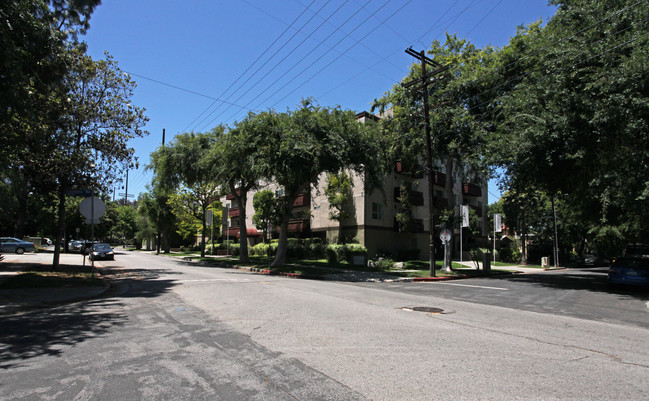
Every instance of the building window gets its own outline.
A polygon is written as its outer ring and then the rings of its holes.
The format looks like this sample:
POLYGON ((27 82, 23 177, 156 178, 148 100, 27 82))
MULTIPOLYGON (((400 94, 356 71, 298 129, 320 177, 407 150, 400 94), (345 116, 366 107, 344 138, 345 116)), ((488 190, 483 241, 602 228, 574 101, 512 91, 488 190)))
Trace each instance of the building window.
POLYGON ((382 211, 381 204, 376 203, 372 203, 372 219, 377 220, 381 220, 382 218, 382 211))

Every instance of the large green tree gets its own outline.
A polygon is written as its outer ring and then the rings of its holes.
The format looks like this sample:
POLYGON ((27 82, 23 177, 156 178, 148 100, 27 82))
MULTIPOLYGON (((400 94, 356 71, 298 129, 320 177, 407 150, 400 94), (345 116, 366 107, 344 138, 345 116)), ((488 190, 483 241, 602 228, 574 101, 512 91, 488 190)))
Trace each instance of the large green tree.
POLYGON ((368 191, 379 187, 385 171, 385 160, 381 138, 375 124, 360 124, 353 112, 336 108, 320 107, 311 100, 304 100, 300 108, 277 116, 277 128, 266 134, 267 141, 262 149, 264 156, 260 160, 265 166, 264 174, 267 179, 279 185, 284 191, 283 197, 279 199, 278 206, 280 221, 280 231, 278 249, 272 266, 282 266, 286 259, 289 222, 291 218, 292 206, 299 195, 307 191, 318 182, 320 175, 324 173, 336 173, 345 168, 361 176, 368 191))
POLYGON ((499 73, 503 78, 498 107, 500 116, 493 154, 498 156, 497 163, 505 170, 506 186, 519 192, 540 190, 552 198, 559 199, 571 209, 571 221, 590 229, 582 230, 582 239, 572 240, 578 243, 608 236, 617 229, 630 241, 648 241, 649 237, 644 228, 649 222, 649 205, 647 201, 649 168, 646 161, 649 156, 649 38, 646 34, 649 29, 649 10, 644 2, 625 0, 605 2, 590 0, 552 1, 559 10, 544 28, 537 24, 522 28, 503 51, 499 73))
POLYGON ((251 190, 257 187, 262 176, 262 167, 265 162, 262 158, 264 154, 263 149, 267 146, 266 139, 271 132, 280 129, 278 117, 274 112, 261 112, 259 113, 250 113, 242 120, 236 123, 234 128, 222 133, 211 154, 212 162, 212 173, 216 180, 224 191, 233 195, 240 214, 239 223, 240 261, 247 261, 249 257, 248 248, 246 214, 247 210, 248 194, 251 190))
POLYGON ((196 204, 200 220, 201 232, 201 256, 205 257, 206 216, 208 208, 218 200, 219 188, 212 173, 213 166, 210 152, 223 132, 223 127, 218 127, 209 132, 203 133, 185 133, 177 135, 168 145, 159 148, 151 154, 151 161, 149 168, 153 170, 156 176, 156 182, 163 189, 170 191, 182 190, 184 194, 183 201, 189 204, 196 204))
MULTIPOLYGON (((413 63, 407 76, 382 97, 374 101, 373 110, 377 109, 387 117, 382 120, 383 129, 392 137, 390 155, 393 162, 400 162, 404 174, 411 177, 435 173, 425 171, 426 149, 424 96, 430 106, 429 123, 431 130, 431 144, 432 168, 446 173, 445 193, 449 194, 445 210, 436 210, 435 214, 438 218, 443 215, 452 217, 456 210, 455 197, 451 195, 456 176, 463 182, 476 182, 488 176, 488 165, 484 152, 489 132, 494 128, 487 122, 491 115, 486 98, 495 96, 483 91, 491 82, 483 78, 497 60, 496 52, 491 46, 480 50, 466 40, 447 33, 445 43, 435 40, 425 53, 437 65, 427 67, 427 75, 433 69, 442 67, 447 69, 433 80, 427 79, 427 92, 423 93, 421 84, 412 85, 413 81, 421 83, 423 71, 420 61, 413 63)), ((408 210, 402 210, 399 215, 401 223, 407 226, 408 210)), ((447 247, 449 261, 453 247, 447 247)), ((407 195, 407 182, 402 194, 407 195)))

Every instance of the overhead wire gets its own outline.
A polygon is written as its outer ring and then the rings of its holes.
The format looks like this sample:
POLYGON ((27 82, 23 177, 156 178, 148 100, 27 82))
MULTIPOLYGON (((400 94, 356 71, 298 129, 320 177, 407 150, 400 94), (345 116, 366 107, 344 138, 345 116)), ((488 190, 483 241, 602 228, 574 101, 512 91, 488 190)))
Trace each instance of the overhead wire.
MULTIPOLYGON (((296 63, 287 71, 256 96, 259 96, 266 92, 276 84, 305 59, 313 53, 321 45, 318 45, 312 49, 300 60, 296 63)), ((352 33, 348 33, 340 40, 323 53, 309 66, 305 68, 299 73, 291 78, 293 80, 299 77, 317 62, 332 51, 332 50, 352 33)), ((335 30, 330 33, 320 44, 324 43, 327 40, 361 11, 372 1, 369 0, 359 8, 356 12, 351 15, 335 30)), ((353 32, 360 28, 370 18, 368 18, 356 26, 351 32, 353 32)), ((387 0, 382 6, 375 10, 374 14, 379 11, 388 4, 392 0, 387 0)), ((275 95, 273 94, 259 104, 263 104, 273 96, 275 95)), ((236 113, 228 119, 225 121, 228 121, 236 115, 236 113)), ((246 104, 247 107, 254 99, 246 104)), ((280 91, 283 87, 279 89, 280 91)), ((259 107, 258 105, 255 109, 259 107)))
MULTIPOLYGON (((269 58, 260 66, 235 90, 232 93, 228 98, 229 99, 241 89, 264 67, 289 43, 294 39, 300 31, 310 23, 313 19, 318 14, 329 4, 331 0, 327 0, 300 28, 278 49, 273 54, 270 58, 269 58)), ((206 119, 213 114, 217 110, 215 110, 198 123, 197 122, 197 126, 204 123, 206 119)), ((277 63, 263 76, 265 77, 276 68, 279 63, 277 63)), ((221 112, 213 121, 221 115, 231 107, 229 104, 225 111, 221 112)), ((298 47, 294 47, 288 54, 287 56, 293 53, 298 47)), ((306 37, 309 38, 315 31, 314 31, 306 37)), ((234 101, 240 100, 242 96, 241 96, 234 101)), ((286 55, 282 60, 283 62, 286 58, 286 55)), ((253 87, 257 84, 254 84, 250 87, 253 87)))
POLYGON ((409 4, 413 0, 408 0, 400 7, 387 18, 385 19, 379 24, 360 39, 358 40, 342 53, 314 74, 309 77, 309 78, 271 106, 274 107, 278 103, 282 101, 287 97, 300 88, 331 65, 342 57, 346 53, 354 47, 377 29, 384 23, 396 15, 400 11, 409 4))
MULTIPOLYGON (((235 81, 232 82, 223 92, 220 97, 223 97, 257 62, 262 59, 265 55, 279 40, 306 12, 315 2, 317 0, 312 0, 293 21, 286 28, 280 35, 276 37, 274 41, 264 50, 260 56, 256 58, 247 68, 247 69, 240 74, 235 81)), ((182 130, 184 132, 211 108, 216 102, 216 100, 212 103, 205 109, 191 122, 182 130)), ((244 0, 244 2, 256 8, 258 8, 247 1, 244 0)))
MULTIPOLYGON (((331 18, 349 1, 346 0, 337 8, 319 25, 306 37, 289 53, 272 68, 246 91, 235 100, 237 102, 254 88, 291 55, 297 49, 301 46, 331 18)), ((259 96, 271 87, 287 74, 327 40, 335 31, 324 40, 320 42, 317 46, 309 51, 306 56, 302 57, 298 62, 293 64, 280 78, 274 80, 270 87, 269 87, 256 96, 259 96)), ((206 124, 208 125, 212 123, 226 111, 230 108, 229 107, 206 124)), ((247 103, 247 104, 244 108, 255 100, 253 99, 247 103)), ((366 4, 361 9, 368 5, 371 0, 368 0, 366 4)), ((234 114, 237 114, 241 111, 239 110, 234 114)), ((345 23, 351 19, 355 13, 345 23)))

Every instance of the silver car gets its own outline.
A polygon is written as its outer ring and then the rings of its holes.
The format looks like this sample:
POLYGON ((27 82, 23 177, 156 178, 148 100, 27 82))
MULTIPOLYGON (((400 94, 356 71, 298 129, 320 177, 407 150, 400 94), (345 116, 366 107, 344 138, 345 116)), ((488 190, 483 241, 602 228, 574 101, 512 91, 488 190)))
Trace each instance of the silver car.
POLYGON ((18 254, 23 254, 24 252, 35 251, 35 247, 33 243, 29 242, 23 241, 19 239, 11 237, 0 237, 0 252, 14 252, 18 254))

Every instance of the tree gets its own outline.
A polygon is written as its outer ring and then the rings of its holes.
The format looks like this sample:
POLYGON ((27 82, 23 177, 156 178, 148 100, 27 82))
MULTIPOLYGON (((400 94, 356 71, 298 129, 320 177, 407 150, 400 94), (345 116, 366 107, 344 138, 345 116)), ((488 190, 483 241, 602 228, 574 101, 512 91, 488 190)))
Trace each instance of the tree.
POLYGON ((369 191, 380 186, 385 168, 381 140, 375 125, 358 123, 353 112, 335 108, 326 108, 318 106, 311 100, 307 98, 297 110, 276 116, 273 125, 274 129, 266 133, 267 140, 262 149, 263 157, 259 159, 264 165, 264 175, 268 181, 276 182, 283 190, 285 194, 278 200, 278 209, 280 224, 280 232, 277 252, 272 266, 281 266, 285 263, 288 239, 288 230, 292 206, 298 196, 308 190, 317 183, 322 173, 336 173, 345 168, 363 177, 365 188, 369 191))
POLYGON ((183 194, 183 201, 186 207, 191 208, 195 205, 197 209, 197 215, 200 221, 201 233, 201 257, 205 257, 206 215, 208 209, 212 203, 218 200, 219 189, 211 172, 213 168, 210 153, 223 131, 223 127, 218 127, 207 133, 185 133, 177 135, 171 143, 167 146, 159 148, 151 154, 151 162, 148 168, 152 169, 156 175, 156 183, 167 191, 176 190, 181 190, 183 194))
POLYGON ((270 134, 280 128, 278 116, 273 112, 262 112, 260 113, 249 113, 243 120, 236 123, 234 128, 220 135, 219 140, 211 155, 212 161, 212 173, 220 186, 234 196, 241 217, 239 221, 240 261, 244 262, 249 260, 247 238, 247 224, 245 218, 249 191, 257 187, 262 175, 262 168, 265 163, 264 156, 264 150, 267 146, 267 139, 270 134))
MULTIPOLYGON (((484 89, 480 77, 496 59, 492 48, 479 49, 465 40, 447 34, 445 44, 435 40, 426 52, 439 65, 448 69, 445 76, 439 76, 427 84, 427 94, 417 90, 407 89, 401 84, 396 85, 381 98, 375 100, 371 110, 378 110, 387 117, 382 120, 383 130, 392 136, 390 154, 393 162, 400 162, 404 173, 412 177, 426 173, 432 175, 434 171, 425 171, 423 160, 426 160, 425 116, 423 103, 425 97, 433 110, 430 114, 432 169, 444 170, 446 175, 447 211, 456 211, 455 197, 451 195, 456 175, 462 180, 478 181, 489 175, 489 167, 483 153, 486 143, 487 134, 491 128, 485 121, 486 108, 481 106, 485 96, 481 94, 484 89)), ((421 80, 423 71, 420 63, 414 63, 402 84, 421 80)), ((409 212, 405 207, 398 216, 401 222, 407 224, 409 220, 409 212)), ((452 247, 447 247, 447 260, 451 260, 452 247)), ((434 214, 438 218, 445 214, 438 209, 434 214)), ((407 196, 407 186, 403 192, 407 196)), ((433 264, 431 259, 431 274, 433 264)))
MULTIPOLYGON (((34 146, 49 148, 49 156, 42 160, 30 160, 30 166, 39 170, 42 178, 40 188, 55 188, 59 198, 59 230, 54 258, 54 267, 58 265, 59 243, 65 232, 65 199, 67 191, 75 186, 82 188, 94 188, 95 193, 105 190, 120 178, 122 169, 132 167, 134 149, 128 147, 128 139, 146 135, 142 128, 148 119, 144 115, 144 110, 133 106, 130 102, 136 84, 119 69, 116 62, 109 56, 104 60, 95 61, 76 48, 70 54, 70 71, 65 75, 66 98, 61 99, 65 112, 56 126, 50 127, 51 135, 44 141, 34 146)), ((43 154, 40 150, 36 155, 43 154)))
POLYGON ((276 207, 277 203, 277 199, 273 191, 267 189, 259 191, 254 194, 253 201, 254 214, 252 220, 257 228, 263 230, 263 237, 265 243, 268 231, 268 227, 274 226, 278 224, 276 207))
POLYGON ((649 171, 644 160, 648 157, 649 134, 646 123, 649 117, 649 71, 647 53, 649 40, 645 34, 649 26, 645 7, 634 1, 601 2, 590 0, 552 1, 560 8, 544 28, 536 24, 522 28, 503 51, 503 64, 499 71, 508 90, 501 92, 498 106, 500 115, 494 149, 500 165, 506 172, 507 182, 515 184, 518 192, 525 187, 541 191, 558 203, 563 203, 582 227, 582 231, 571 229, 566 231, 576 247, 581 248, 588 241, 617 229, 628 241, 644 241, 649 239, 644 228, 649 222, 649 206, 645 198, 649 171))
POLYGON ((157 184, 155 177, 152 186, 147 193, 142 194, 138 200, 139 201, 138 214, 146 217, 156 236, 156 249, 158 254, 162 248, 164 252, 168 253, 170 249, 170 244, 169 240, 172 234, 176 229, 176 218, 169 205, 170 194, 157 184))
POLYGON ((343 223, 350 215, 349 209, 353 204, 353 196, 352 192, 353 184, 351 177, 344 171, 333 174, 327 174, 326 179, 326 185, 324 191, 328 201, 330 210, 329 215, 330 219, 339 223, 339 230, 338 243, 344 243, 343 227, 343 223))

